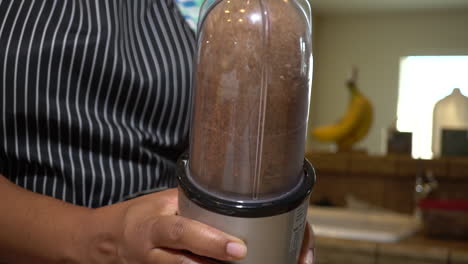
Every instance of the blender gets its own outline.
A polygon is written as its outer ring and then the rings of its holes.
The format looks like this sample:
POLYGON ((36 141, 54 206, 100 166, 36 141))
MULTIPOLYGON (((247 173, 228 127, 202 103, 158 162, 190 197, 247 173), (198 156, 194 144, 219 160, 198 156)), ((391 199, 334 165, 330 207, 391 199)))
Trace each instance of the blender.
POLYGON ((177 175, 179 182, 179 214, 209 225, 240 238, 246 242, 249 251, 245 260, 231 263, 274 264, 297 263, 304 234, 309 198, 315 179, 314 169, 304 156, 312 74, 311 12, 308 0, 206 0, 201 8, 193 80, 192 109, 189 152, 180 157, 177 167, 177 175))

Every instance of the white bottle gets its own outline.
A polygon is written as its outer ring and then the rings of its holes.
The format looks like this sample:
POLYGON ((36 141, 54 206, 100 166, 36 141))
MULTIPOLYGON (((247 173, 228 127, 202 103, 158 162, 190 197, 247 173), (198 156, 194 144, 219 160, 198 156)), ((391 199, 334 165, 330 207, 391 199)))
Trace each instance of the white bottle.
POLYGON ((432 144, 433 157, 440 157, 442 149, 441 143, 442 139, 442 129, 468 129, 468 98, 461 93, 459 88, 455 88, 451 94, 437 102, 435 105, 433 113, 433 121, 432 144))

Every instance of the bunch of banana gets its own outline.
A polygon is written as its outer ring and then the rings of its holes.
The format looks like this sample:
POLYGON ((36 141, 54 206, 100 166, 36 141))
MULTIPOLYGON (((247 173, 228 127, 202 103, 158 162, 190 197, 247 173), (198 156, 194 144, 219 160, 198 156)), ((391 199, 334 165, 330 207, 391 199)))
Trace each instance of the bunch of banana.
POLYGON ((318 127, 312 130, 312 135, 318 140, 326 142, 335 142, 338 146, 339 149, 351 149, 353 145, 366 136, 370 129, 373 119, 373 108, 370 102, 359 90, 356 85, 357 70, 353 70, 353 77, 347 82, 347 86, 351 94, 351 99, 346 113, 339 121, 333 124, 318 127))

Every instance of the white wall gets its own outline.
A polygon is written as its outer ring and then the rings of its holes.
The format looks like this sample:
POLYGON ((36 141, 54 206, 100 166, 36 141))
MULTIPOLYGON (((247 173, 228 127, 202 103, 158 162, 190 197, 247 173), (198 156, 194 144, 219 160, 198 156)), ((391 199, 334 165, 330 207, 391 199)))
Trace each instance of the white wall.
MULTIPOLYGON (((399 80, 399 63, 401 57, 412 55, 468 55, 468 10, 457 10, 426 13, 395 13, 335 15, 318 15, 315 19, 314 46, 314 82, 313 82, 309 128, 337 120, 345 111, 348 103, 349 95, 344 83, 353 64, 357 65, 360 70, 359 87, 372 100, 375 110, 375 120, 371 131, 368 137, 360 143, 358 147, 364 147, 371 153, 379 153, 381 149, 381 129, 389 126, 396 117, 399 80)), ((320 150, 330 147, 312 140, 309 132, 308 150, 320 150)))

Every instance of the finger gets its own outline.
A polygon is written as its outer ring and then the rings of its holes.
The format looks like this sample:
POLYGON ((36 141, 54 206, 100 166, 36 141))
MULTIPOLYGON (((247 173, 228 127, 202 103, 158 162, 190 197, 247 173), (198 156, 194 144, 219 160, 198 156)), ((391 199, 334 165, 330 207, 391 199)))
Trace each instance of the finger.
POLYGON ((309 243, 308 248, 313 249, 314 251, 315 247, 315 236, 314 231, 312 227, 309 223, 307 223, 309 234, 309 243))
POLYGON ((219 263, 196 256, 192 254, 173 250, 156 248, 151 251, 149 259, 150 259, 149 263, 154 263, 175 264, 219 264, 219 263))
POLYGON ((309 223, 307 223, 305 231, 304 238, 303 242, 300 256, 299 261, 300 264, 310 264, 314 263, 314 236, 313 231, 309 223))
POLYGON ((173 249, 181 249, 189 251, 202 256, 223 260, 238 260, 246 257, 247 249, 244 243, 239 239, 224 233, 218 230, 199 222, 178 216, 162 216, 153 224, 152 233, 155 240, 155 246, 173 249))
POLYGON ((161 195, 164 199, 160 199, 165 202, 164 207, 166 210, 166 212, 162 212, 160 211, 161 214, 168 215, 173 215, 177 214, 178 210, 178 190, 176 187, 175 189, 171 189, 164 191, 160 193, 161 195))
POLYGON ((178 190, 176 189, 171 189, 159 192, 150 194, 145 196, 143 196, 143 198, 150 202, 157 211, 162 215, 174 215, 177 213, 178 209, 178 190))
POLYGON ((176 204, 178 203, 178 189, 176 188, 172 188, 174 189, 170 189, 163 191, 159 192, 158 194, 168 199, 168 202, 176 204))

